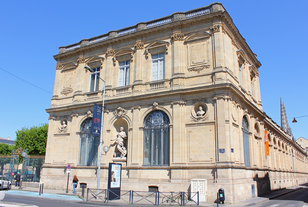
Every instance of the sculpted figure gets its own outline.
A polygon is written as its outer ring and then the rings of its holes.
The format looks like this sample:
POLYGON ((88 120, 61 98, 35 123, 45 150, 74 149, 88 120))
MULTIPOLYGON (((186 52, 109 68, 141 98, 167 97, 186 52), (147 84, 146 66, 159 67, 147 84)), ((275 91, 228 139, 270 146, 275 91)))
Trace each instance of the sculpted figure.
POLYGON ((120 127, 120 131, 117 135, 116 138, 110 140, 112 141, 116 141, 112 144, 114 145, 117 144, 117 148, 121 154, 120 158, 125 158, 125 157, 127 153, 127 151, 124 145, 124 139, 128 138, 127 137, 126 134, 124 130, 124 127, 120 127))
POLYGON ((199 111, 196 112, 198 113, 196 113, 198 117, 201 116, 203 116, 205 114, 205 110, 204 112, 202 106, 199 106, 199 111))
POLYGON ((61 125, 62 126, 57 129, 59 129, 59 133, 63 133, 67 131, 67 124, 66 120, 62 120, 61 125))

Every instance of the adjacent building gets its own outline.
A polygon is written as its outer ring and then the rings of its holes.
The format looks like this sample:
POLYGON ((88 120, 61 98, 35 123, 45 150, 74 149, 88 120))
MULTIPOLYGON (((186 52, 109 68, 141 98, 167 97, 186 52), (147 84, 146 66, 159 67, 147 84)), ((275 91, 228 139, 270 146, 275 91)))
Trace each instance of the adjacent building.
POLYGON ((50 114, 46 158, 41 178, 47 188, 65 188, 67 177, 65 173, 67 166, 71 164, 71 174, 88 183, 88 187, 96 188, 99 137, 90 134, 94 104, 102 105, 104 84, 100 77, 105 81, 105 105, 103 125, 103 145, 109 147, 109 151, 101 157, 101 188, 107 188, 108 162, 122 163, 122 189, 146 191, 155 188, 161 191, 188 191, 196 186, 191 186, 192 181, 200 180, 202 195, 207 202, 214 202, 218 188, 224 188, 226 193, 226 202, 236 202, 267 193, 272 190, 307 182, 307 156, 303 149, 295 143, 290 133, 278 125, 263 111, 260 91, 259 68, 261 64, 233 22, 229 14, 221 3, 215 3, 208 6, 185 12, 180 12, 148 22, 144 22, 92 38, 84 39, 77 43, 59 48, 59 54, 53 56, 57 62, 54 90, 50 108, 46 110, 50 114), (92 73, 85 69, 86 66, 92 68, 92 73))

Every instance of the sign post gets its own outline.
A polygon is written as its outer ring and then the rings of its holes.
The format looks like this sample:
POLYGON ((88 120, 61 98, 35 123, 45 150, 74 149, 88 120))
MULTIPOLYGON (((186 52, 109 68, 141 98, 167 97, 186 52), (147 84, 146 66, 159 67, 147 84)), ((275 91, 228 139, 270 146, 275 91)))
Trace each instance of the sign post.
POLYGON ((68 175, 67 180, 67 184, 66 193, 68 193, 68 192, 69 178, 71 165, 69 164, 68 163, 67 169, 67 173, 68 175))

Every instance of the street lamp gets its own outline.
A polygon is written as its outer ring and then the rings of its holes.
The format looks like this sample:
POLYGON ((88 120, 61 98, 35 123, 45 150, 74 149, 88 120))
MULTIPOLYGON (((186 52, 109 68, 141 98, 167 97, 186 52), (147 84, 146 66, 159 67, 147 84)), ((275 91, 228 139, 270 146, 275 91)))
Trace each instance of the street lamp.
POLYGON ((23 161, 22 164, 23 162, 22 167, 22 172, 20 176, 19 187, 20 190, 22 188, 22 184, 23 180, 22 181, 23 177, 25 168, 24 170, 25 166, 26 168, 25 164, 25 160, 27 157, 27 150, 23 151, 25 152, 22 152, 23 161))
MULTIPOLYGON (((103 81, 104 85, 103 90, 103 101, 102 106, 101 123, 100 139, 99 146, 99 160, 97 166, 98 164, 98 169, 97 174, 98 178, 97 179, 97 189, 101 188, 100 187, 100 177, 101 161, 102 150, 103 138, 103 129, 104 113, 104 109, 105 93, 105 81, 99 76, 95 73, 94 73, 99 79, 103 81)), ((90 67, 87 65, 85 65, 84 68, 92 73, 95 71, 90 67)))

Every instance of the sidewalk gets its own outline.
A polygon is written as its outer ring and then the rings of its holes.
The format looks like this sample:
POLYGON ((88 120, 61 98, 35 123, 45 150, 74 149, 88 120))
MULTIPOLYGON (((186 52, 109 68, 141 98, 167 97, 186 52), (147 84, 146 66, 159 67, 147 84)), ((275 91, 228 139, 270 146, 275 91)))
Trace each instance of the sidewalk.
MULTIPOLYGON (((39 189, 32 187, 26 187, 19 189, 18 187, 12 186, 11 190, 4 192, 8 195, 12 195, 25 196, 41 198, 52 199, 71 201, 75 202, 80 201, 84 201, 81 198, 81 193, 79 190, 76 195, 71 192, 66 193, 65 190, 48 189, 44 189, 43 194, 39 195, 39 189)), ((302 186, 291 187, 291 188, 274 191, 267 195, 261 197, 257 197, 243 201, 239 203, 233 204, 219 204, 220 207, 226 206, 231 207, 235 207, 252 206, 266 201, 273 198, 278 197, 303 188, 302 186)), ((4 206, 5 207, 36 207, 35 205, 31 205, 19 203, 0 202, 0 207, 4 206)), ((209 207, 215 207, 218 205, 215 203, 203 203, 203 202, 198 205, 209 207)), ((121 202, 114 203, 109 201, 107 205, 121 206, 121 202)), ((152 206, 150 205, 143 205, 146 206, 152 206)), ((102 202, 101 205, 105 205, 102 202)), ((123 205, 127 205, 125 202, 123 205)))

